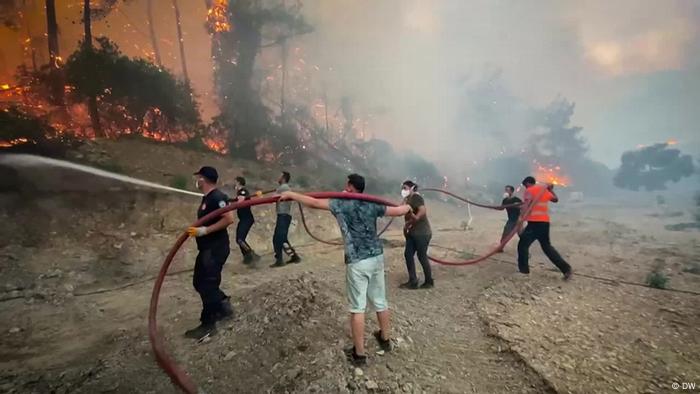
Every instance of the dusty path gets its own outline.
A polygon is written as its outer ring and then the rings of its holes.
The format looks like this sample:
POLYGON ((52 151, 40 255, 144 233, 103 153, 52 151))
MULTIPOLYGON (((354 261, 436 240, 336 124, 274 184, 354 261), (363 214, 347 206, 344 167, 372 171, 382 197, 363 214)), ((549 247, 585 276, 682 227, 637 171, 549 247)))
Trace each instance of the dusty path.
MULTIPOLYGON (((301 363, 299 367, 314 369, 313 359, 306 366, 302 363, 316 348, 319 352, 310 358, 328 361, 317 376, 304 372, 312 380, 341 382, 334 387, 339 391, 374 389, 387 392, 466 392, 491 393, 514 392, 545 392, 546 387, 538 376, 506 350, 500 341, 489 336, 476 310, 476 300, 481 291, 510 270, 507 266, 490 264, 462 269, 436 269, 437 288, 427 291, 407 291, 396 288, 405 276, 400 248, 387 248, 388 282, 398 346, 394 353, 383 355, 373 354, 361 377, 342 360, 341 348, 350 343, 346 321, 343 280, 342 250, 317 244, 301 248, 304 263, 273 270, 265 267, 253 270, 242 267, 236 254, 229 262, 227 284, 239 310, 239 317, 208 343, 196 344, 181 338, 181 333, 196 322, 198 303, 187 272, 167 280, 161 304, 160 321, 171 348, 207 392, 305 391, 310 388, 287 380, 303 380, 301 375, 289 378, 287 373, 262 369, 290 368, 291 363, 301 363), (321 283, 318 295, 329 299, 330 305, 324 305, 334 316, 317 316, 311 311, 307 319, 319 321, 318 328, 325 331, 318 339, 321 343, 313 344, 315 333, 307 330, 278 333, 274 322, 255 327, 259 318, 266 322, 278 315, 268 316, 262 306, 267 296, 294 309, 294 295, 288 301, 275 299, 275 287, 301 275, 321 283), (306 343, 312 347, 305 356, 280 356, 273 353, 290 345, 306 343), (251 365, 245 354, 235 357, 231 353, 252 345, 262 366, 251 365), (251 338, 257 328, 261 329, 260 338, 251 338)), ((2 391, 17 392, 55 390, 59 392, 132 392, 137 391, 170 392, 169 382, 154 364, 145 335, 145 317, 152 283, 146 282, 123 289, 69 300, 58 308, 47 305, 34 305, 15 317, 14 324, 20 326, 22 319, 33 329, 15 335, 14 356, 3 363, 2 391)), ((290 320, 303 319, 304 310, 293 312, 290 320)), ((375 321, 368 319, 368 334, 375 328, 375 321)), ((368 350, 375 351, 374 343, 368 338, 368 350)), ((270 312, 280 305, 268 305, 270 312)))

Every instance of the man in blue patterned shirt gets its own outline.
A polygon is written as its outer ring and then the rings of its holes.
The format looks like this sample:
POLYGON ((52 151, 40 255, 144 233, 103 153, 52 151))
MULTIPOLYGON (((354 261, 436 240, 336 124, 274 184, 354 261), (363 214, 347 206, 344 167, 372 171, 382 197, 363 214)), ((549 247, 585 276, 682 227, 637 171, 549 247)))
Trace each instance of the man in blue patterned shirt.
MULTIPOLYGON (((349 360, 355 365, 366 365, 366 358, 364 346, 364 328, 367 299, 376 311, 380 330, 373 333, 383 351, 391 351, 391 345, 389 329, 390 319, 385 289, 383 246, 377 234, 376 221, 379 216, 402 216, 410 212, 410 206, 389 207, 366 201, 347 199, 320 200, 301 194, 287 191, 282 193, 282 199, 295 200, 311 208, 328 210, 336 217, 345 243, 346 287, 348 301, 350 305, 350 321, 353 343, 353 347, 347 351, 349 360)), ((345 191, 353 193, 363 193, 365 188, 365 179, 356 173, 348 176, 345 191)))

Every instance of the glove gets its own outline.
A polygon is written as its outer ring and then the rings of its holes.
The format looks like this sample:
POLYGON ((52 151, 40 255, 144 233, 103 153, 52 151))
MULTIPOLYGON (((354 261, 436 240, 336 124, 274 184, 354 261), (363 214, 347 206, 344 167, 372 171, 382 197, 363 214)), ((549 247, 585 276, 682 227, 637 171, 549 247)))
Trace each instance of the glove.
POLYGON ((257 190, 255 194, 257 197, 261 197, 263 196, 263 192, 259 190, 258 191, 257 190))
POLYGON ((199 237, 203 236, 207 234, 207 228, 203 226, 201 227, 189 227, 187 230, 188 235, 191 237, 199 237))

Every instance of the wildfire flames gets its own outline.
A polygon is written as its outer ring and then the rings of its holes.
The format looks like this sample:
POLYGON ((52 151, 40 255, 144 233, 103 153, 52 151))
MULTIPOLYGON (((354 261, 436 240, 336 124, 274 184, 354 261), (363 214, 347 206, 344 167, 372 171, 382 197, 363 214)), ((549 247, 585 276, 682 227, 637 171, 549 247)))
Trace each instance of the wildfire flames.
POLYGON ((543 165, 537 162, 538 161, 533 161, 535 165, 534 170, 534 176, 538 182, 544 182, 558 186, 567 187, 571 185, 569 177, 563 174, 560 166, 549 166, 543 165))
POLYGON ((210 27, 213 31, 217 33, 230 31, 231 27, 228 21, 227 15, 228 4, 228 0, 216 0, 213 4, 211 9, 208 10, 207 21, 210 27))

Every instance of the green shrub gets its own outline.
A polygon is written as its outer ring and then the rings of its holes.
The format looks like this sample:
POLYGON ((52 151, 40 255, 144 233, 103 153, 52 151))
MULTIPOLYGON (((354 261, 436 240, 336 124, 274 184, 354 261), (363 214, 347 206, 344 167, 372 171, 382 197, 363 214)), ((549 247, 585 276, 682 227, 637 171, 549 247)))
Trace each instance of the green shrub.
POLYGON ((176 175, 171 179, 170 186, 174 188, 179 189, 185 190, 187 187, 188 182, 188 178, 182 175, 176 175))
POLYGON ((655 271, 650 272, 647 277, 646 282, 649 287, 660 289, 666 289, 668 284, 669 280, 668 276, 657 270, 653 270, 655 271))

